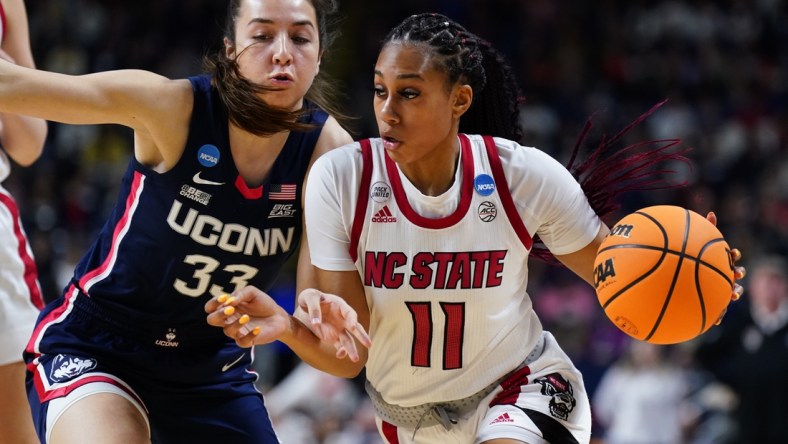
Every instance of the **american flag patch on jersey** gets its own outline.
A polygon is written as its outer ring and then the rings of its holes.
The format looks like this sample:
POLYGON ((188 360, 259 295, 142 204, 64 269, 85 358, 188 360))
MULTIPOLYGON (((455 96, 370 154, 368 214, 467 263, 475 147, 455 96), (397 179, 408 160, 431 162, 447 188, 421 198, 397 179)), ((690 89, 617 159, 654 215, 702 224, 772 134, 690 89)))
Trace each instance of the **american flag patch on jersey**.
POLYGON ((295 200, 297 187, 295 184, 274 184, 270 186, 269 195, 269 200, 295 200))

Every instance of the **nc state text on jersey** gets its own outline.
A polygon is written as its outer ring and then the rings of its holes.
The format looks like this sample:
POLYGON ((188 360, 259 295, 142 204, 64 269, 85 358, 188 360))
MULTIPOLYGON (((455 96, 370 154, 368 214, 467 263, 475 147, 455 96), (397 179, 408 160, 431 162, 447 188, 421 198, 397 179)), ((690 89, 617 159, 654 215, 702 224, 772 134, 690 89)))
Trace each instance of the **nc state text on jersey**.
MULTIPOLYGON (((492 251, 446 252, 422 252, 415 254, 410 262, 410 273, 407 280, 411 288, 418 289, 432 288, 437 289, 457 289, 489 288, 501 285, 506 250, 494 250, 492 251)), ((364 263, 364 285, 372 287, 394 289, 399 288, 405 283, 406 273, 396 270, 408 264, 407 254, 400 252, 380 252, 366 251, 364 263)))

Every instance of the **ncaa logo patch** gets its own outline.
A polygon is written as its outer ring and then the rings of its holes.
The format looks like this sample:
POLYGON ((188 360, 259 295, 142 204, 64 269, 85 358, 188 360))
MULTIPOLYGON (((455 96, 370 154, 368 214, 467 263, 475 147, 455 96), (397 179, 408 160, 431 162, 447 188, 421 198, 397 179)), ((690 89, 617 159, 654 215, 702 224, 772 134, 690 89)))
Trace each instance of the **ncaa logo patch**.
POLYGON ((371 186, 370 191, 370 198, 374 201, 378 203, 383 203, 387 202, 390 198, 392 193, 391 188, 387 183, 381 182, 376 182, 371 186))
POLYGON ((200 164, 206 167, 213 167, 217 165, 220 159, 220 154, 219 149, 215 146, 210 144, 206 144, 199 148, 197 155, 198 160, 200 164))
POLYGON ((477 193, 483 196, 488 196, 492 194, 495 190, 495 183, 493 179, 490 175, 486 174, 481 174, 476 176, 474 180, 474 187, 477 193))
POLYGON ((497 208, 493 203, 488 201, 484 201, 479 205, 478 210, 478 214, 480 218, 483 222, 491 222, 496 218, 497 214, 497 208))

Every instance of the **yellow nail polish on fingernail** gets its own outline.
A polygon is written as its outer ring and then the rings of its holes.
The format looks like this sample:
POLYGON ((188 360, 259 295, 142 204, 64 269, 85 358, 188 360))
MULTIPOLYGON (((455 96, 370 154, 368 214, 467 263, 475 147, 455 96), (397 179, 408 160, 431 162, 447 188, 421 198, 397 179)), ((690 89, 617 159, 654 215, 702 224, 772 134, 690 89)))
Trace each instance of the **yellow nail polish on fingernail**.
POLYGON ((225 307, 223 311, 224 315, 229 316, 235 313, 235 307, 229 306, 227 307, 225 307))
POLYGON ((250 318, 247 314, 243 314, 238 321, 241 325, 245 324, 249 322, 250 318))
POLYGON ((258 326, 253 329, 252 334, 256 336, 257 335, 261 332, 261 327, 258 326))
POLYGON ((229 295, 225 294, 221 294, 217 299, 218 302, 221 303, 226 303, 224 302, 228 299, 229 295))
POLYGON ((236 298, 232 296, 228 298, 227 297, 226 303, 228 304, 232 303, 235 299, 236 298))

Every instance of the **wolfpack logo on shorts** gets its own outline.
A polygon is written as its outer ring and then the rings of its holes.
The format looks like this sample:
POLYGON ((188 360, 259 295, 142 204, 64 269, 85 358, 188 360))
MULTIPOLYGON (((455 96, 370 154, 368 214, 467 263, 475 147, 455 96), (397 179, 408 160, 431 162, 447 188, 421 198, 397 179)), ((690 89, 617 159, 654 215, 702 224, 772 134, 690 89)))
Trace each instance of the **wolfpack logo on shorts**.
POLYGON ((549 409, 552 415, 562 420, 567 420, 569 415, 573 410, 576 405, 576 401, 573 395, 573 389, 571 383, 567 381, 564 377, 557 373, 554 373, 537 379, 533 382, 538 383, 542 386, 541 393, 546 396, 552 396, 549 405, 549 409))
POLYGON ((62 382, 70 380, 97 367, 97 363, 94 359, 77 357, 77 356, 59 354, 53 359, 50 374, 51 381, 56 382, 62 382))

